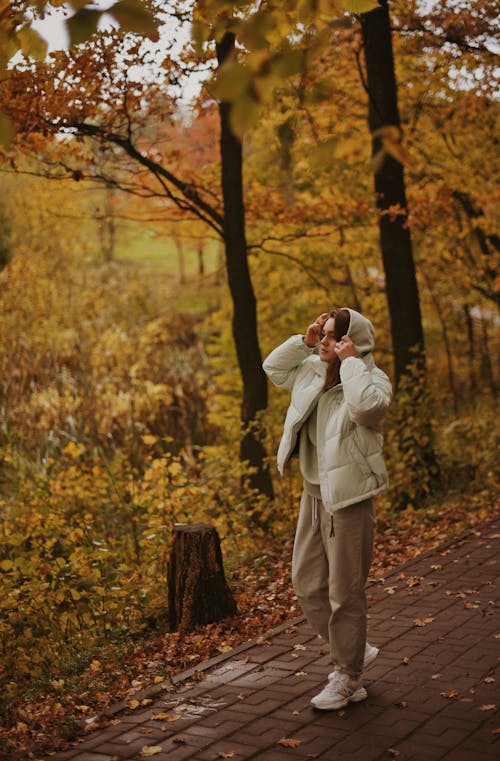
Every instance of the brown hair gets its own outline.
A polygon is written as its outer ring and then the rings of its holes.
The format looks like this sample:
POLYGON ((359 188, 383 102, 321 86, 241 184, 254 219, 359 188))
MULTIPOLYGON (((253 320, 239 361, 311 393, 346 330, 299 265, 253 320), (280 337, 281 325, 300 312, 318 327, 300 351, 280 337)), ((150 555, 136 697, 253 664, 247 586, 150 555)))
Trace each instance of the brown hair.
MULTIPOLYGON (((340 341, 343 336, 347 334, 350 323, 350 315, 347 309, 339 309, 335 308, 330 311, 327 319, 334 318, 334 337, 336 341, 340 341)), ((340 382, 340 369, 341 363, 340 358, 336 357, 328 366, 325 382, 325 390, 331 388, 340 382)))

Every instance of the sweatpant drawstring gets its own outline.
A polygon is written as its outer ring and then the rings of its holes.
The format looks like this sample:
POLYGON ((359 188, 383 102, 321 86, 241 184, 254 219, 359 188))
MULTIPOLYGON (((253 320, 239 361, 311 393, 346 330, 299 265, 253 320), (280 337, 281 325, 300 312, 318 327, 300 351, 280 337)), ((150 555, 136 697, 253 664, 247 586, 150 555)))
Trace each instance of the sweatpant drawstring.
POLYGON ((318 519, 318 498, 314 497, 312 497, 312 527, 314 531, 314 529, 317 523, 318 519))
POLYGON ((330 538, 335 537, 334 524, 334 519, 332 514, 331 516, 331 525, 330 534, 330 538))

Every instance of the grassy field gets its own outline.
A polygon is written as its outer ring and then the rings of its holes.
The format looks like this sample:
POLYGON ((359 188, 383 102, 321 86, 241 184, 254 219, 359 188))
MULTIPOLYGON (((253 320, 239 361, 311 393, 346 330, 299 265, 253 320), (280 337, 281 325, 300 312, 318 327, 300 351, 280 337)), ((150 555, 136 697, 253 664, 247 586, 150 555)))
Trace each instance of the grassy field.
POLYGON ((164 278, 171 287, 176 307, 179 311, 204 312, 217 306, 221 296, 221 288, 225 281, 225 273, 221 267, 221 243, 213 239, 204 239, 202 245, 203 271, 200 271, 199 243, 195 238, 181 238, 183 265, 183 274, 181 268, 179 248, 175 239, 170 236, 161 236, 155 231, 137 223, 121 222, 116 232, 115 259, 137 269, 143 277, 164 278))
MULTIPOLYGON (((157 267, 173 277, 180 278, 179 252, 175 239, 170 236, 160 236, 155 231, 137 223, 121 222, 117 230, 116 247, 116 259, 121 260, 146 262, 157 267)), ((199 266, 198 243, 196 239, 184 237, 180 239, 184 257, 185 274, 189 279, 199 277, 199 266)), ((216 271, 218 266, 220 246, 219 241, 206 238, 203 242, 203 259, 205 276, 213 275, 216 271)))

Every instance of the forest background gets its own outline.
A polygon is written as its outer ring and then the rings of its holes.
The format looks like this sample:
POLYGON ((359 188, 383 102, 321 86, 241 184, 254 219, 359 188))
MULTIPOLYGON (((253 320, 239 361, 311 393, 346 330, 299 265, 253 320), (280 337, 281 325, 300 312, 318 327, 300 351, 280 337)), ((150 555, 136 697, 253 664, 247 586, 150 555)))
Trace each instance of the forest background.
POLYGON ((0 129, 4 143, 0 195, 0 511, 0 641, 3 726, 0 730, 0 754, 58 748, 107 704, 299 614, 289 581, 290 550, 301 484, 296 463, 281 480, 274 475, 274 460, 288 396, 273 389, 267 402, 245 419, 245 360, 234 331, 252 322, 251 299, 236 299, 227 247, 227 200, 221 192, 221 101, 242 154, 246 246, 244 258, 254 296, 260 356, 333 306, 351 305, 367 314, 377 327, 376 361, 397 383, 397 393, 386 424, 385 449, 392 489, 379 500, 373 582, 403 560, 488 519, 498 505, 498 430, 495 424, 499 348, 498 103, 494 2, 424 4, 406 0, 391 3, 390 12, 401 126, 387 125, 372 141, 368 127, 370 96, 363 53, 363 20, 377 3, 282 3, 264 16, 252 15, 245 3, 154 4, 121 0, 113 11, 122 28, 98 32, 103 12, 74 1, 68 26, 73 47, 49 55, 30 22, 44 3, 2 3, 0 32, 10 44, 0 85, 0 129), (226 573, 240 612, 233 619, 181 635, 167 632, 166 579, 173 524, 202 521, 215 525, 221 537, 226 573), (410 232, 425 345, 400 374, 394 370, 394 318, 389 309, 379 227, 381 218, 410 232), (389 160, 404 165, 408 210, 398 204, 380 211, 372 179, 389 160), (244 458, 247 431, 258 444, 262 481, 244 458), (219 54, 228 29, 238 42, 227 60, 219 54), (198 97, 186 98, 187 77, 205 82, 198 97), (184 23, 192 35, 178 33, 184 23))

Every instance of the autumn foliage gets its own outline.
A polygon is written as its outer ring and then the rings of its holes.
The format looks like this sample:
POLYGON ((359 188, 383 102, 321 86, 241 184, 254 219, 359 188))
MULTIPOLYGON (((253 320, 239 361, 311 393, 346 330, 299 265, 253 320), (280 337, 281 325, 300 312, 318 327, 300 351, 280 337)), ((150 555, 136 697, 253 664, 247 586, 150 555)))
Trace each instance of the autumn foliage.
MULTIPOLYGON (((169 88, 182 74, 170 55, 163 55, 162 76, 149 82, 133 81, 119 61, 152 63, 140 42, 113 33, 39 64, 27 61, 0 82, 0 107, 17 131, 3 164, 0 194, 0 569, 0 680, 6 724, 0 731, 0 751, 8 754, 29 747, 55 747, 90 715, 143 685, 217 654, 298 614, 288 578, 293 527, 301 485, 296 464, 282 479, 274 478, 275 500, 271 503, 249 487, 249 466, 239 461, 241 381, 231 330, 232 309, 219 256, 200 261, 221 234, 219 128, 213 96, 231 85, 258 104, 255 127, 245 121, 244 176, 249 263, 257 300, 259 336, 263 354, 332 306, 353 305, 374 320, 377 338, 377 364, 393 374, 391 336, 372 187, 370 145, 366 131, 367 96, 361 57, 361 35, 353 20, 344 18, 301 49, 309 65, 295 72, 296 56, 277 34, 273 49, 255 46, 244 77, 213 78, 187 116, 169 88), (237 600, 239 616, 183 636, 167 633, 166 580, 172 529, 175 522, 210 522, 219 531, 227 578, 237 600), (142 239, 141 255, 125 258, 133 247, 131 224, 142 239), (151 241, 163 241, 162 260, 150 260, 151 241), (199 256, 197 274, 178 259, 181 248, 189 262, 199 256), (166 168, 182 184, 167 185, 166 168)), ((447 3, 422 19, 414 2, 394 3, 395 45, 403 134, 384 133, 384 152, 404 160, 426 347, 427 373, 416 366, 401 385, 387 421, 384 445, 392 487, 380 500, 374 576, 490 516, 495 509, 498 441, 493 412, 498 386, 498 193, 494 168, 498 106, 488 45, 490 4, 459 9, 447 3)), ((262 423, 272 469, 288 396, 273 388, 262 423)), ((212 4, 205 2, 184 65, 211 72, 206 15, 212 4)))

